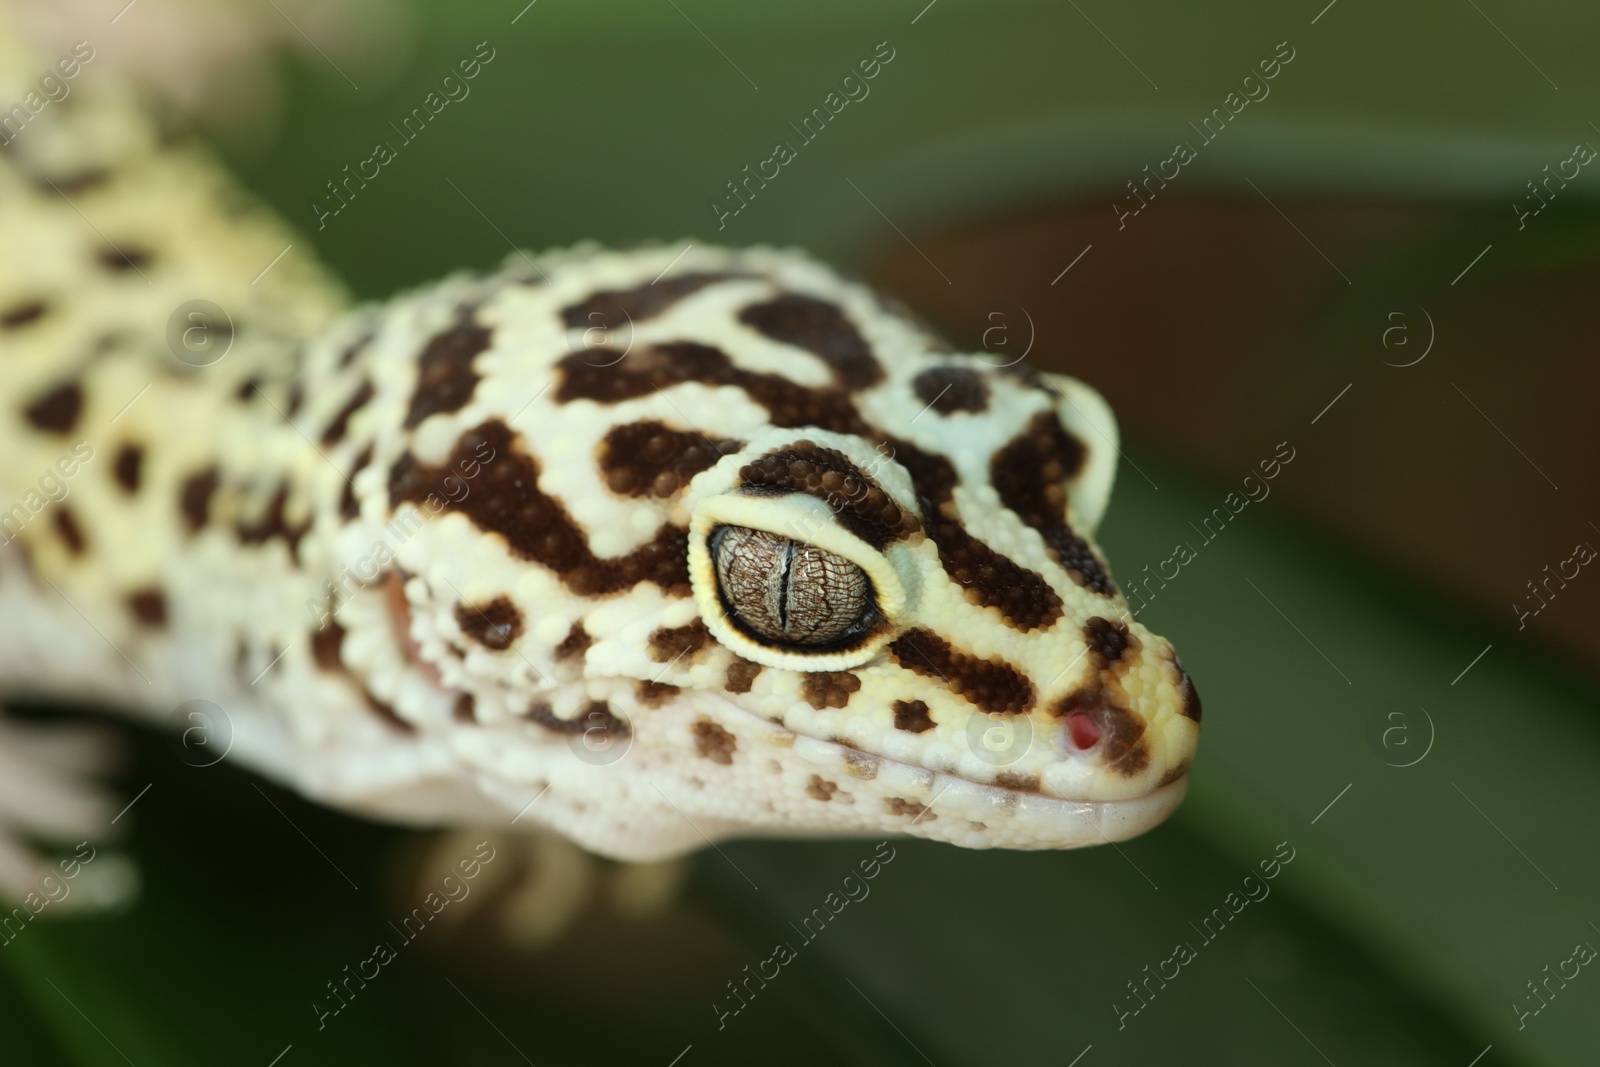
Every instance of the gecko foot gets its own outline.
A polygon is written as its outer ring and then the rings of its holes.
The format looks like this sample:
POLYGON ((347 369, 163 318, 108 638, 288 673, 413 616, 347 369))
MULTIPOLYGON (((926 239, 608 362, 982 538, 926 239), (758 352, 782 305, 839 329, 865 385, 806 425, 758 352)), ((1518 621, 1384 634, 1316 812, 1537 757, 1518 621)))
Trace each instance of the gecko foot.
POLYGON ((8 942, 35 916, 112 907, 130 900, 137 893, 138 877, 130 860, 100 847, 116 835, 120 804, 99 781, 117 761, 117 738, 108 728, 75 722, 41 724, 21 721, 0 713, 0 900, 12 909, 0 927, 0 938, 8 942))

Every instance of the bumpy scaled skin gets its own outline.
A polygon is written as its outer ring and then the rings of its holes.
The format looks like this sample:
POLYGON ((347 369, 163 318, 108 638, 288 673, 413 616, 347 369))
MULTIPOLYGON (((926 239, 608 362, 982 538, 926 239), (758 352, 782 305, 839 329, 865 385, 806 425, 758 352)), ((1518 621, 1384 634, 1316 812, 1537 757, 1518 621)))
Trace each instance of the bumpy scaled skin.
MULTIPOLYGON (((1091 537, 1108 500, 1117 456, 1115 422, 1097 394, 1078 382, 951 353, 906 315, 797 252, 670 247, 515 256, 493 276, 458 275, 380 306, 349 311, 291 234, 244 202, 199 154, 159 147, 145 119, 83 86, 78 102, 38 114, 0 159, 0 520, 0 686, 116 704, 169 724, 189 700, 221 707, 233 757, 330 804, 416 823, 489 822, 550 825, 598 853, 629 859, 663 858, 730 835, 912 834, 973 847, 1060 848, 1127 838, 1161 821, 1180 801, 1198 736, 1199 700, 1170 646, 1132 619, 1091 537), (766 642, 718 580, 727 527, 820 549, 851 595, 869 597, 859 631, 812 649, 766 642), (234 323, 227 356, 198 369, 173 356, 168 318, 196 297, 215 302, 234 323)), ((29 67, 0 60, 0 99, 24 93, 29 67)), ((786 587, 784 605, 837 605, 833 591, 786 587)))

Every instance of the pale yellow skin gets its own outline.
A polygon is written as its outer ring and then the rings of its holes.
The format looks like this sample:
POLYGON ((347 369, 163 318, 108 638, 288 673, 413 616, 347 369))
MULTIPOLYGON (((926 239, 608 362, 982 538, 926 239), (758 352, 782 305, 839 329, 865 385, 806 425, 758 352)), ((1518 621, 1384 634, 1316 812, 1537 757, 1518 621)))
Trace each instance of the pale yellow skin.
MULTIPOLYGON (((42 300, 47 311, 0 332, 0 509, 24 508, 0 551, 0 690, 116 706, 184 731, 198 727, 193 700, 211 704, 196 760, 221 752, 330 805, 415 823, 549 826, 597 853, 628 859, 666 858, 730 836, 906 833, 972 847, 1063 848, 1124 839, 1158 824, 1180 801, 1198 738, 1198 704, 1170 646, 1064 564, 991 485, 991 460, 1041 412, 1052 413, 1085 456, 1064 486, 1065 523, 1089 546, 1110 494, 1118 453, 1115 421, 1096 392, 1066 377, 1020 374, 992 357, 950 355, 918 324, 799 252, 674 246, 516 255, 494 276, 459 275, 381 306, 351 310, 298 236, 247 202, 201 151, 159 147, 148 120, 114 87, 94 84, 88 63, 69 107, 44 108, 0 156, 0 315, 42 300), (886 625, 861 648, 815 655, 764 647, 729 625, 717 593, 706 537, 715 523, 743 525, 806 541, 857 563, 871 579, 886 625), (389 487, 397 460, 440 466, 469 431, 497 419, 511 428, 510 454, 536 464, 538 493, 559 503, 601 561, 627 555, 668 526, 689 530, 684 589, 647 582, 586 596, 463 510, 483 503, 512 458, 480 453, 456 507, 394 500, 389 487), (882 375, 844 393, 873 436, 774 422, 772 411, 738 383, 680 380, 613 403, 563 395, 572 356, 629 374, 656 344, 692 342, 724 352, 735 374, 779 376, 802 390, 833 390, 836 370, 817 355, 742 324, 741 308, 798 293, 839 308, 882 375), (951 496, 966 534, 1038 577, 1060 602, 1051 624, 1024 631, 947 574, 910 473, 883 443, 890 438, 947 460, 959 478, 951 496), (810 495, 752 496, 739 489, 740 470, 760 455, 804 441, 840 452, 921 526, 880 551, 842 525, 833 503, 810 495), (738 446, 667 496, 615 491, 598 457, 610 430, 644 421, 738 446), (890 647, 909 631, 929 631, 965 655, 1008 667, 1032 693, 1026 710, 991 714, 938 672, 907 670, 890 647), (407 425, 418 398, 419 357, 467 308, 493 339, 471 361, 471 394, 407 425), (562 312, 602 290, 649 290, 704 271, 724 276, 612 330, 568 323, 562 312), (222 307, 237 327, 225 357, 205 367, 191 349, 168 339, 174 310, 199 297, 222 307), (1109 761, 1108 744, 1076 749, 1061 702, 1098 686, 1137 758, 1109 761), (982 411, 942 411, 918 396, 917 375, 954 366, 984 383, 982 411), (522 620, 509 648, 473 642, 471 612, 503 596, 522 620), (67 426, 42 427, 25 412, 63 382, 77 383, 81 401, 67 426), (1086 623, 1115 621, 1130 648, 1112 667, 1087 647, 1086 623), (196 530, 180 505, 187 482, 213 466, 219 479, 196 530), (652 636, 700 625, 707 638, 676 657, 662 657, 652 636), (816 697, 823 672, 855 678, 844 704, 816 697), (116 460, 129 445, 143 450, 136 489, 126 487, 116 460), (897 727, 894 704, 921 701, 931 726, 897 727), (129 597, 156 590, 165 619, 140 618, 129 597), (602 704, 612 718, 607 729, 563 728, 602 704), (280 530, 250 537, 283 487, 280 530), (328 429, 365 382, 373 388, 335 436, 328 429), (108 270, 100 256, 148 252, 136 269, 108 270), (560 651, 577 623, 590 639, 578 657, 560 651), (329 605, 343 640, 317 645, 329 605)), ((0 890, 29 865, 14 835, 49 821, 0 790, 0 890)), ((105 811, 81 799, 68 764, 45 770, 66 809, 55 833, 90 833, 105 811)), ((0 33, 0 100, 20 99, 48 60, 23 55, 0 33)), ((29 758, 0 730, 0 767, 29 758)))

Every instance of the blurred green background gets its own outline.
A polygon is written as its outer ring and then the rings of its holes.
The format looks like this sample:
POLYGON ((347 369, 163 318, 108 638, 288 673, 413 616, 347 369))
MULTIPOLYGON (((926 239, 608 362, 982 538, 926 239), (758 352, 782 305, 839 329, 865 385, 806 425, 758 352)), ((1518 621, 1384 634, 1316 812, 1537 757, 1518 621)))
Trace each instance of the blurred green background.
POLYGON ((1579 540, 1600 544, 1593 326, 1600 177, 1584 170, 1520 227, 1514 204, 1595 129, 1600 10, 1571 3, 1264 4, 964 2, 759 6, 710 1, 369 5, 344 20, 287 3, 261 17, 295 19, 281 84, 245 130, 219 112, 204 120, 253 189, 292 220, 360 297, 377 298, 456 269, 490 267, 510 251, 592 239, 795 243, 886 284, 963 342, 1077 374, 1104 389, 1126 426, 1127 458, 1101 541, 1123 584, 1186 542, 1199 551, 1140 616, 1179 647, 1206 703, 1205 739, 1188 802, 1168 825, 1119 848, 1024 856, 904 842, 873 887, 723 1030, 710 1005, 872 850, 869 843, 738 843, 695 858, 685 898, 664 917, 634 920, 597 903, 562 941, 533 953, 508 949, 487 920, 419 945, 322 1031, 309 1004, 407 908, 418 836, 324 812, 270 788, 272 798, 362 889, 352 890, 235 770, 187 767, 157 738, 139 735, 127 792, 155 783, 136 811, 129 846, 147 878, 138 907, 120 916, 35 925, 0 953, 5 1061, 34 1064, 572 1063, 1193 1064, 1576 1064, 1600 1062, 1600 979, 1584 970, 1521 1027, 1514 1006, 1583 940, 1600 947, 1599 578, 1583 574, 1523 630, 1508 606, 1579 540), (464 100, 451 104, 319 232, 314 204, 414 107, 484 40, 495 52, 464 100), (1166 156, 1283 41, 1295 57, 1138 216, 1117 224, 1130 182, 1166 156), (1166 956, 1283 841, 1296 859, 1136 1016, 1129 985, 1166 956), (1211 544, 1194 528, 1283 440, 1297 460, 1211 544), (895 58, 808 144, 791 130, 883 42, 895 58), (715 204, 781 140, 798 153, 721 231, 715 204))

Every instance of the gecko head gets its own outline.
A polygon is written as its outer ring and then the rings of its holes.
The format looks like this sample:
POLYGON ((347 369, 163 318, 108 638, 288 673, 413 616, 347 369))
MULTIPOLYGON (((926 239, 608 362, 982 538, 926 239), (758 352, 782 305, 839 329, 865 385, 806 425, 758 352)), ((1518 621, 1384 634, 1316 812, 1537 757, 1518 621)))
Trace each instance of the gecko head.
MULTIPOLYGON (((1074 380, 951 353, 915 320, 794 251, 693 249, 579 254, 543 260, 538 286, 511 275, 472 294, 471 346, 434 339, 424 352, 485 354, 471 366, 485 377, 457 428, 435 415, 388 477, 389 501, 417 503, 451 470, 467 483, 398 553, 411 605, 409 633, 445 688, 470 696, 455 750, 514 811, 542 795, 537 815, 595 850, 634 860, 675 854, 724 836, 908 833, 974 847, 1067 848, 1128 838, 1158 823, 1180 802, 1199 735, 1199 698, 1169 644, 1134 620, 1092 537, 1108 502, 1118 456, 1116 422, 1098 393, 1074 380), (629 327, 625 350, 608 347, 592 321, 629 327), (548 353, 563 326, 566 354, 548 353)), ((447 323, 464 297, 454 293, 438 314, 447 323)))
POLYGON ((979 846, 1069 848, 1130 837, 1160 822, 1181 800, 1198 736, 1200 700, 1171 646, 1134 620, 1090 537, 1110 490, 1116 456, 1115 425, 1100 396, 1074 380, 1044 377, 1022 383, 949 362, 939 372, 968 400, 981 389, 987 400, 980 411, 878 413, 881 440, 813 428, 768 430, 697 477, 688 490, 690 574, 698 619, 734 662, 704 683, 770 730, 807 784, 801 810, 825 829, 853 823, 979 846))

